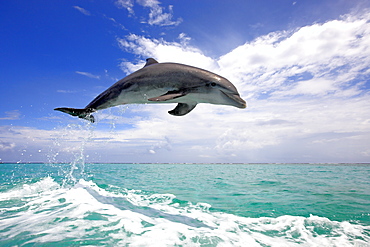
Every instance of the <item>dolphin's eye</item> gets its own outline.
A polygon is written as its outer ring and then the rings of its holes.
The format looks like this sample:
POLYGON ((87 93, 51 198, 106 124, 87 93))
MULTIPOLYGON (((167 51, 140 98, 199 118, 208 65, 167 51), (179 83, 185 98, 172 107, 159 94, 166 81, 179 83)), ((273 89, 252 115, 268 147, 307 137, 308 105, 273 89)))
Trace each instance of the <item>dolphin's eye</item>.
POLYGON ((209 82, 205 84, 207 85, 205 86, 210 87, 215 87, 217 84, 214 82, 209 82))

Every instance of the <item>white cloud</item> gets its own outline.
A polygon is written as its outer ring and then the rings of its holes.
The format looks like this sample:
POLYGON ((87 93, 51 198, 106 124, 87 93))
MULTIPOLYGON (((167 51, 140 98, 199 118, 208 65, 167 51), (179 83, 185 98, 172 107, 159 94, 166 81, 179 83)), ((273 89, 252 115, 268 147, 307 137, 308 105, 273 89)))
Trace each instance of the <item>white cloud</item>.
MULTIPOLYGON (((148 20, 142 23, 147 23, 151 25, 166 26, 175 26, 179 25, 182 21, 182 19, 180 18, 176 19, 178 20, 173 20, 173 6, 171 5, 168 6, 168 12, 165 12, 165 8, 161 6, 160 2, 156 0, 136 0, 137 3, 142 6, 146 8, 149 8, 150 12, 148 18, 148 20)), ((134 1, 132 0, 117 0, 116 3, 117 6, 123 8, 127 9, 132 16, 134 13, 133 6, 134 8, 134 1)))
POLYGON ((61 89, 56 91, 59 93, 64 93, 68 94, 72 93, 76 93, 78 91, 70 90, 65 90, 61 89))
POLYGON ((107 17, 105 14, 104 16, 105 18, 113 22, 115 26, 117 26, 121 29, 123 30, 127 30, 126 27, 117 21, 115 21, 117 20, 111 17, 107 17))
POLYGON ((96 79, 100 79, 100 76, 98 75, 94 75, 88 72, 75 71, 75 73, 86 76, 90 78, 96 79))
MULTIPOLYGON (((309 89, 323 89, 323 84, 314 86, 307 84, 320 81, 327 86, 327 90, 334 93, 342 90, 342 86, 357 78, 361 71, 366 70, 370 63, 369 50, 370 37, 369 32, 370 28, 368 13, 358 18, 351 16, 346 16, 342 19, 304 27, 291 32, 277 32, 261 37, 254 41, 238 47, 229 53, 221 57, 218 61, 222 71, 236 80, 248 80, 243 89, 253 94, 258 94, 264 91, 274 91, 291 90, 291 85, 285 85, 291 77, 306 73, 312 74, 314 78, 308 82, 303 82, 295 88, 296 92, 301 94, 303 89, 307 89, 308 94, 315 93, 309 89)), ((321 94, 322 90, 318 90, 317 93, 321 94)))
POLYGON ((89 16, 91 15, 89 11, 81 7, 77 6, 73 6, 73 8, 77 9, 79 11, 83 14, 89 16))
POLYGON ((9 111, 5 112, 6 117, 5 115, 5 117, 0 117, 0 120, 15 120, 20 119, 20 112, 17 110, 12 110, 14 111, 9 111))
POLYGON ((149 17, 148 24, 152 25, 167 26, 179 25, 182 21, 180 18, 175 21, 171 20, 173 19, 173 6, 171 5, 168 6, 168 13, 164 13, 164 8, 160 6, 160 2, 159 2, 155 0, 138 0, 138 3, 145 7, 146 7, 150 8, 150 12, 149 17))
POLYGON ((0 141, 0 150, 3 151, 7 151, 11 150, 15 147, 15 143, 10 142, 6 142, 0 141))
POLYGON ((180 42, 183 46, 188 45, 189 41, 190 43, 191 38, 191 36, 190 38, 187 34, 183 33, 180 33, 178 37, 178 38, 180 41, 180 42))
MULTIPOLYGON (((200 67, 207 68, 213 70, 217 68, 217 62, 211 58, 206 56, 198 49, 194 47, 188 46, 186 42, 176 43, 178 42, 168 42, 162 39, 152 39, 137 35, 133 34, 129 34, 126 38, 122 39, 117 39, 120 47, 126 51, 139 55, 146 58, 148 57, 152 57, 156 59, 160 62, 175 62, 189 64, 200 67)), ((133 72, 141 67, 146 63, 141 60, 140 65, 136 65, 126 62, 122 64, 124 71, 129 72, 133 72)), ((185 36, 181 37, 185 39, 185 36)))
POLYGON ((281 92, 280 94, 278 93, 274 94, 285 95, 305 95, 303 94, 322 96, 332 92, 334 92, 338 90, 335 85, 335 81, 329 80, 322 78, 316 78, 309 80, 299 81, 288 90, 281 92))
POLYGON ((120 8, 124 8, 128 10, 130 14, 134 14, 133 8, 134 4, 134 1, 132 0, 116 0, 115 4, 120 8))

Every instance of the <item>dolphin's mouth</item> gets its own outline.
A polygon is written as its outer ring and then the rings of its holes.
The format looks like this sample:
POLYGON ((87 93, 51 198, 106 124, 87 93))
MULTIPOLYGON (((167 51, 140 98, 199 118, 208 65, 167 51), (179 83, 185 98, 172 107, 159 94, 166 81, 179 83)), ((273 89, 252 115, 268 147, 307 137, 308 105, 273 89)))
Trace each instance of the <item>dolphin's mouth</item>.
POLYGON ((231 99, 231 105, 232 105, 239 108, 246 108, 247 106, 247 105, 246 101, 241 98, 238 94, 232 93, 228 93, 221 91, 222 93, 230 99, 231 99))

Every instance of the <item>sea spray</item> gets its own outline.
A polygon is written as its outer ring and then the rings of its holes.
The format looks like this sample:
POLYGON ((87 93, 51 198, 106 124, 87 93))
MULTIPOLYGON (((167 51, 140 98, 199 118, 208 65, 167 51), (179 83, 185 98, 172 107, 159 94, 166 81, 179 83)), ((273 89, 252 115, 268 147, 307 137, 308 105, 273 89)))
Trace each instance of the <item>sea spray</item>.
POLYGON ((91 140, 93 136, 93 132, 95 128, 93 124, 87 121, 82 124, 78 124, 68 125, 66 129, 69 130, 70 134, 73 134, 76 130, 83 134, 79 137, 79 141, 75 147, 71 149, 74 157, 72 162, 70 162, 70 171, 67 170, 65 179, 62 186, 69 184, 73 185, 77 183, 77 181, 86 177, 84 172, 85 168, 85 161, 88 156, 89 155, 85 155, 85 148, 87 144, 91 140))
MULTIPOLYGON (((104 128, 108 123, 109 129, 109 135, 114 136, 115 134, 116 124, 120 119, 121 115, 125 113, 128 108, 127 106, 123 106, 112 108, 94 113, 96 121, 95 124, 88 121, 78 121, 74 124, 70 124, 60 129, 60 136, 54 136, 53 141, 54 145, 49 152, 48 159, 50 164, 61 163, 60 156, 69 157, 61 162, 68 163, 68 167, 65 166, 61 167, 61 173, 64 174, 65 180, 64 178, 63 186, 76 184, 79 179, 85 179, 86 175, 84 172, 86 159, 90 156, 84 152, 86 152, 86 147, 94 142, 95 131, 99 123, 104 128), (61 155, 62 152, 65 155, 61 155)), ((111 138, 107 137, 105 142, 109 142, 111 138)), ((95 154, 98 156, 101 154, 95 154)))
POLYGON ((85 149, 87 144, 93 139, 95 126, 87 121, 79 121, 78 123, 70 124, 60 129, 59 135, 53 137, 53 143, 54 145, 50 148, 48 157, 49 161, 49 164, 56 164, 62 162, 66 164, 64 165, 59 165, 60 175, 64 177, 62 185, 64 186, 69 185, 74 185, 79 179, 84 178, 85 174, 84 172, 85 166, 85 162, 88 157, 85 153, 85 149), (64 160, 62 161, 60 156, 63 156, 64 160))

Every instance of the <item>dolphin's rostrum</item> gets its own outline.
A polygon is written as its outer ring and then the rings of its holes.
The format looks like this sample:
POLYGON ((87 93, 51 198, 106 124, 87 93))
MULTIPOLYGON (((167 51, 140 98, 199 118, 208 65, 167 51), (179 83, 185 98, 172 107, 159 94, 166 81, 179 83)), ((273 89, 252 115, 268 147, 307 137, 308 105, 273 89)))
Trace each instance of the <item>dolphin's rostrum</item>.
POLYGON ((65 108, 56 108, 56 110, 94 122, 93 112, 115 106, 119 105, 128 104, 167 103, 179 103, 173 110, 169 111, 170 114, 176 116, 182 116, 187 114, 195 108, 198 103, 205 103, 234 106, 240 108, 246 108, 246 103, 240 96, 235 86, 225 78, 211 72, 198 68, 186 65, 175 63, 158 63, 154 58, 148 58, 144 67, 122 79, 117 82, 98 96, 83 109, 65 108))

